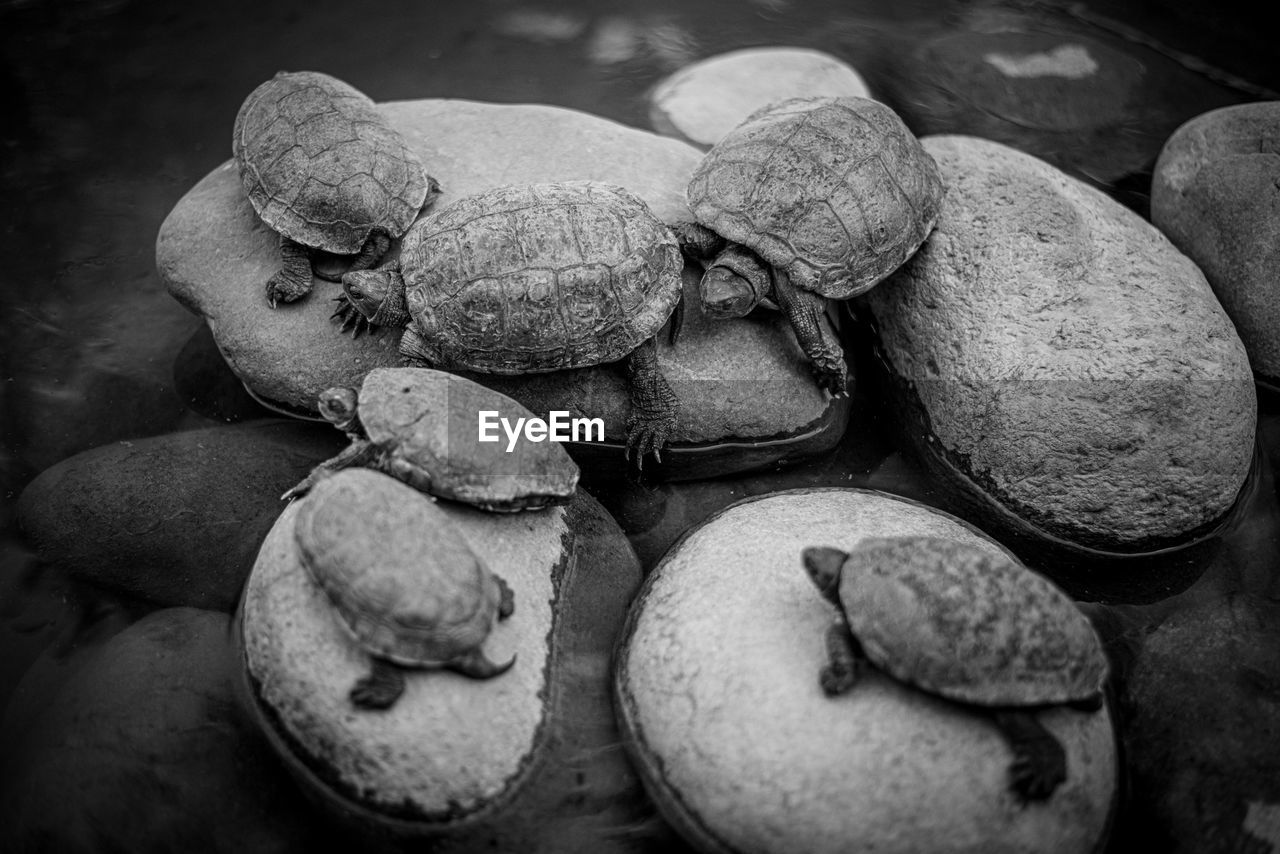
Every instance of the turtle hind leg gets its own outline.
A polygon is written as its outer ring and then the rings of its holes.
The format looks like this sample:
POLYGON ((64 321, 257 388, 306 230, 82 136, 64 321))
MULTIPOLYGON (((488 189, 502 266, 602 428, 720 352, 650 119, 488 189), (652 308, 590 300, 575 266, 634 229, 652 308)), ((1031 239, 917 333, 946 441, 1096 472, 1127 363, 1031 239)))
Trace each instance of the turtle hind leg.
MULTIPOLYGON (((391 244, 390 235, 383 229, 377 228, 371 230, 360 251, 346 272, 372 269, 377 267, 389 250, 391 244)), ((341 276, 336 280, 341 282, 341 276)))
POLYGON ((829 628, 826 635, 826 646, 828 662, 819 673, 819 682, 825 694, 830 697, 845 693, 856 684, 867 664, 867 660, 860 644, 844 619, 840 619, 829 628))
POLYGON ((498 588, 500 597, 497 612, 497 617, 499 621, 507 619, 514 611, 514 594, 512 590, 505 580, 500 576, 495 575, 494 578, 498 588))
POLYGON ((448 669, 473 679, 487 679, 503 674, 513 666, 516 659, 515 654, 506 662, 499 664, 493 662, 485 656, 482 650, 476 648, 466 655, 451 662, 447 665, 448 669))
POLYGON ((307 295, 312 287, 312 276, 311 253, 308 248, 286 237, 282 234, 279 239, 281 258, 281 268, 266 283, 266 294, 269 305, 274 308, 281 302, 293 302, 307 295))
POLYGON ((356 707, 364 709, 381 710, 391 707, 403 693, 405 686, 405 679, 403 670, 390 662, 375 658, 369 675, 358 681, 349 694, 349 698, 356 707))
POLYGON ((636 470, 642 470, 644 457, 651 452, 656 462, 661 462, 661 451, 675 430, 677 398, 660 372, 655 341, 649 338, 627 357, 626 366, 629 380, 631 411, 627 421, 626 457, 630 460, 634 457, 636 470))
POLYGON ((846 367, 841 346, 835 342, 825 327, 822 319, 826 309, 826 299, 817 293, 797 288, 783 271, 775 271, 774 294, 780 308, 789 320, 798 343, 813 363, 813 370, 819 386, 827 390, 834 396, 848 393, 846 367))
POLYGON ((1027 710, 1007 709, 995 712, 994 717, 997 726, 1013 751, 1014 759, 1010 766, 1010 789, 1025 803, 1049 798, 1067 776, 1066 755, 1061 743, 1041 724, 1033 712, 1027 710))

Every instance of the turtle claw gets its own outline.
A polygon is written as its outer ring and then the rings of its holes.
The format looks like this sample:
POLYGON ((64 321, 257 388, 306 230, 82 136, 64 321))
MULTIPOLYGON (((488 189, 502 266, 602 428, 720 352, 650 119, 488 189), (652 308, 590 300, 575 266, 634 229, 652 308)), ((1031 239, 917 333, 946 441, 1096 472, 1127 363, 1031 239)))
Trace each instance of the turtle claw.
POLYGON ((362 333, 376 329, 372 323, 352 305, 344 294, 333 299, 339 304, 331 315, 330 320, 340 320, 340 334, 351 330, 353 340, 359 338, 362 333))
POLYGON ((1010 789, 1024 804, 1032 801, 1048 799, 1067 777, 1065 752, 1054 740, 1021 745, 1010 767, 1010 789))
POLYGON ((814 366, 813 373, 819 387, 826 390, 834 397, 848 396, 847 375, 842 359, 840 364, 836 367, 822 366, 814 366))
POLYGON ((643 461, 645 456, 651 454, 657 464, 662 464, 661 449, 666 446, 670 434, 675 428, 674 418, 660 415, 647 417, 634 415, 628 419, 625 458, 628 462, 632 461, 634 455, 635 467, 638 472, 643 470, 643 461))

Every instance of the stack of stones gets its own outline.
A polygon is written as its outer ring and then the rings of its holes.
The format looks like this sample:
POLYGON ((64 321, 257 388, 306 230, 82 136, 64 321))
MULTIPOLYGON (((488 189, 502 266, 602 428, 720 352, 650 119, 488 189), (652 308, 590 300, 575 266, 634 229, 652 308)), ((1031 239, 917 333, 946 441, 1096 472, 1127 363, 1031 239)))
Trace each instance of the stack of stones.
MULTIPOLYGON (((172 826, 102 819, 101 804, 139 775, 176 805, 183 833, 207 833, 220 819, 199 807, 250 772, 271 796, 227 801, 245 847, 318 842, 317 810, 357 844, 425 839, 445 851, 662 851, 681 842, 701 851, 1100 851, 1116 818, 1121 772, 1099 641, 1074 604, 1022 561, 1083 599, 1169 588, 1160 555, 1215 538, 1249 483, 1257 412, 1253 378, 1276 378, 1266 303, 1269 243, 1214 238, 1243 233, 1232 217, 1279 222, 1255 188, 1275 160, 1272 104, 1207 115, 1178 131, 1157 166, 1152 216, 1175 242, 1126 208, 1041 160, 992 140, 944 134, 917 141, 847 65, 812 51, 754 48, 687 67, 652 90, 651 116, 662 137, 561 108, 436 100, 361 105, 382 129, 380 155, 425 164, 430 174, 358 172, 351 178, 377 225, 355 236, 309 235, 286 224, 299 199, 255 196, 234 161, 215 169, 176 205, 157 238, 157 264, 173 296, 205 320, 219 351, 253 399, 291 418, 331 421, 348 439, 281 422, 180 434, 86 453, 45 471, 21 497, 21 522, 42 555, 86 579, 165 609, 125 628, 111 623, 88 653, 38 662, 22 690, 45 715, 5 723, 26 742, 4 749, 12 782, 0 794, 0 816, 15 838, 82 842, 110 826, 118 849, 152 847, 172 826), (578 483, 578 465, 558 445, 520 442, 513 456, 475 437, 479 410, 525 419, 559 410, 603 419, 606 442, 568 446, 577 462, 622 468, 637 404, 625 377, 605 365, 466 376, 400 365, 406 317, 376 314, 377 334, 344 337, 329 316, 336 297, 359 330, 347 268, 374 270, 414 241, 413 225, 500 185, 601 181, 633 193, 706 270, 684 269, 682 338, 656 337, 653 353, 680 407, 647 470, 667 480, 717 478, 820 456, 841 441, 850 416, 844 345, 863 339, 879 364, 871 383, 946 511, 862 488, 776 491, 681 524, 647 578, 618 524, 578 483), (888 619, 870 630, 856 620, 857 601, 823 582, 802 556, 857 552, 887 541, 909 556, 873 570, 916 580, 882 587, 869 611, 888 619), (1000 692, 1036 656, 1010 653, 959 663, 922 652, 1004 634, 1043 641, 1036 687, 1000 692), (72 743, 99 744, 125 734, 103 785, 63 799, 72 743), (215 526, 183 527, 216 505, 217 523, 240 530, 234 555, 215 526), (969 584, 946 586, 951 559, 979 568, 969 584), (929 618, 942 601, 963 603, 954 623, 929 618), (921 570, 928 549, 951 557, 921 570), (179 682, 171 702, 152 688, 179 682)), ((331 121, 281 109, 267 143, 311 152, 351 143, 331 121)), ((1142 696, 1161 696, 1148 673, 1142 696)))

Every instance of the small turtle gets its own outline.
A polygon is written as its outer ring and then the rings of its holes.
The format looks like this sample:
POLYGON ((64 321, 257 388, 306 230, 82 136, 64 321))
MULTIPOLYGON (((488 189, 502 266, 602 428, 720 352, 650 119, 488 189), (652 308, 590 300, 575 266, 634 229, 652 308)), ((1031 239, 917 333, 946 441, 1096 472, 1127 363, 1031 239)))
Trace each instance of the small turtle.
POLYGON ((398 133, 388 126, 369 97, 338 79, 316 72, 279 73, 250 93, 237 113, 233 135, 233 152, 242 183, 254 210, 267 226, 278 233, 283 266, 265 285, 269 305, 297 300, 311 291, 312 249, 342 255, 358 254, 350 269, 375 267, 389 248, 391 239, 401 236, 423 208, 437 197, 440 189, 398 133))
POLYGON ((867 661, 901 681, 955 701, 988 708, 1014 754, 1010 788, 1023 801, 1047 799, 1066 777, 1066 757, 1060 742, 1036 720, 1036 709, 1063 704, 1085 712, 1101 709, 1108 666, 1095 630, 1071 600, 1049 581, 1013 561, 973 546, 940 538, 902 537, 862 539, 849 553, 825 546, 805 549, 802 561, 812 581, 841 612, 826 637, 829 662, 820 673, 820 685, 830 697, 851 689, 867 661))
POLYGON ((377 269, 344 274, 345 301, 334 314, 357 334, 365 325, 404 327, 399 349, 410 363, 444 369, 508 375, 548 372, 626 360, 632 404, 627 426, 627 453, 635 453, 638 466, 649 451, 660 461, 660 451, 674 429, 677 400, 659 370, 655 337, 681 302, 683 258, 674 236, 639 197, 620 187, 594 182, 564 182, 499 187, 462 199, 418 221, 404 236, 399 261, 377 269))
POLYGON ((342 623, 372 658, 371 674, 355 683, 349 698, 359 708, 384 709, 394 704, 405 688, 405 668, 449 669, 471 678, 484 679, 502 674, 514 664, 515 658, 496 665, 480 649, 496 620, 506 619, 514 610, 513 594, 502 578, 491 573, 451 525, 448 516, 421 493, 379 473, 356 468, 323 480, 299 506, 293 536, 302 564, 329 599, 342 623))
POLYGON ((499 443, 477 441, 477 414, 487 410, 511 422, 534 415, 513 399, 459 376, 422 368, 380 368, 367 373, 358 392, 353 388, 331 388, 319 395, 320 414, 351 437, 353 443, 338 455, 318 465, 307 477, 281 497, 286 500, 302 495, 334 471, 359 465, 386 473, 422 491, 492 511, 518 511, 567 502, 574 495, 579 475, 578 468, 559 442, 519 442, 508 452, 505 438, 499 443))
POLYGON ((895 270, 917 250, 936 224, 944 191, 937 165, 892 109, 872 100, 853 97, 792 98, 760 109, 715 145, 696 168, 686 192, 696 222, 676 226, 685 253, 707 265, 699 287, 704 312, 715 317, 742 317, 762 303, 776 304, 787 315, 800 345, 812 361, 819 384, 835 395, 847 391, 843 350, 820 321, 828 298, 848 299, 866 291, 895 270))

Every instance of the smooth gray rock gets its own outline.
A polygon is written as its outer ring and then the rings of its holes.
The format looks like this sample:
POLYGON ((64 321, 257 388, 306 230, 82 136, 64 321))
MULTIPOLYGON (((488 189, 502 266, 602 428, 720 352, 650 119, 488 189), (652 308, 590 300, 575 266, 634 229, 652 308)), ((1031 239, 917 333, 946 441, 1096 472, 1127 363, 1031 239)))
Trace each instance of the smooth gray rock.
POLYGON ((1199 265, 1246 344, 1254 371, 1269 384, 1280 384, 1280 149, 1280 100, 1224 107, 1193 118, 1175 131, 1162 150, 1151 181, 1151 221, 1199 265))
POLYGON ((1126 208, 1043 162, 1000 144, 972 137, 927 137, 925 147, 938 161, 948 192, 937 229, 918 253, 890 278, 860 299, 858 310, 875 330, 895 388, 894 405, 907 425, 906 430, 948 492, 988 528, 1047 538, 1063 545, 1129 553, 1182 543, 1216 524, 1234 503, 1252 464, 1257 403, 1245 348, 1198 268, 1152 227, 1126 208))

